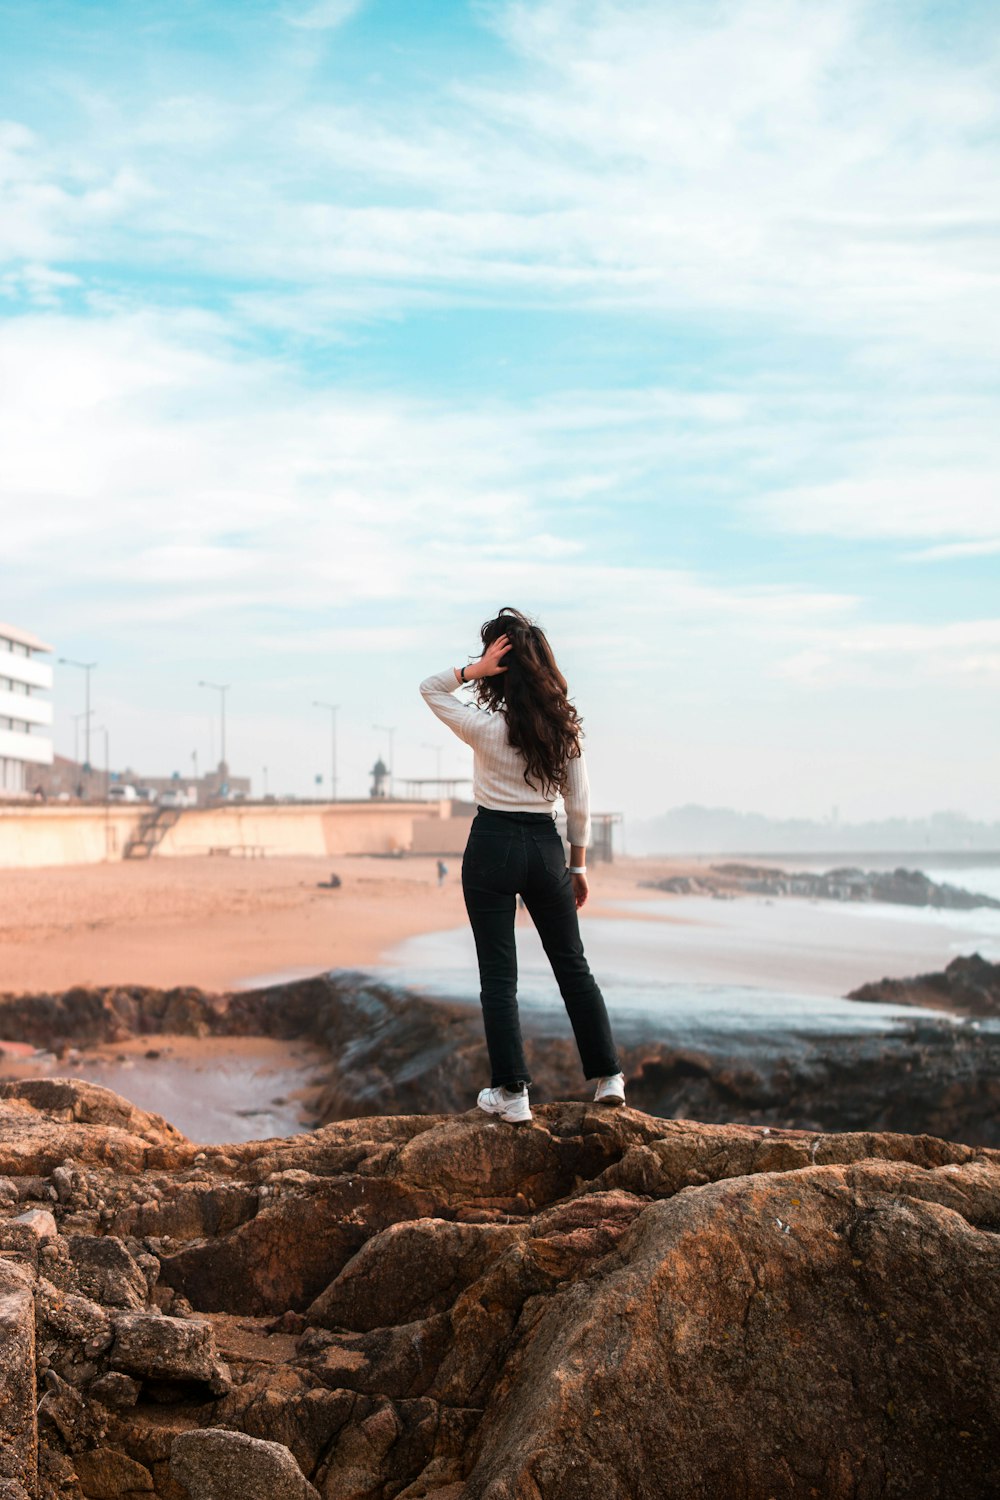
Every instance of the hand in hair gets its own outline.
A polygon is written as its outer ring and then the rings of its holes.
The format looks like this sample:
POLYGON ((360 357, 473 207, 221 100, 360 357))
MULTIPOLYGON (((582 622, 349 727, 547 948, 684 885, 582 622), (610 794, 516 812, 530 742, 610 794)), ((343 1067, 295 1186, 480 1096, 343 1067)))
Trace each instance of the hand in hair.
POLYGON ((466 667, 465 676, 466 681, 498 675, 507 671, 508 667, 500 664, 502 658, 511 648, 511 644, 506 635, 502 635, 492 642, 485 650, 479 661, 466 667))

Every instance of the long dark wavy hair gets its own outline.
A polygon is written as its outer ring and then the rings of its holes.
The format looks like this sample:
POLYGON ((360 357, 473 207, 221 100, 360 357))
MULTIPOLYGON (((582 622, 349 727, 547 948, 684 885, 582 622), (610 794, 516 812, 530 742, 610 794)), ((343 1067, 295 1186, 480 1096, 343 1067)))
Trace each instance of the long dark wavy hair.
POLYGON ((523 613, 506 605, 496 616, 483 624, 480 633, 484 650, 500 636, 506 635, 512 645, 501 663, 509 670, 492 677, 476 679, 474 691, 480 706, 490 711, 505 710, 508 742, 525 757, 524 781, 549 800, 564 790, 569 762, 581 754, 582 720, 567 695, 568 686, 544 632, 523 613))

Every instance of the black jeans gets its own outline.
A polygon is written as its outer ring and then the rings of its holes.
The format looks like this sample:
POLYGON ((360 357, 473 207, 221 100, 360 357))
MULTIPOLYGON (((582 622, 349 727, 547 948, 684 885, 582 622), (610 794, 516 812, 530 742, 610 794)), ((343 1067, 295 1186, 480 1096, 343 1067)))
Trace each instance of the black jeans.
POLYGON ((481 983, 481 1001, 494 1087, 518 1088, 531 1082, 524 1055, 517 1004, 517 962, 515 942, 516 895, 521 895, 534 923, 554 973, 571 1022, 586 1078, 612 1076, 620 1070, 604 999, 584 956, 571 878, 567 872, 564 847, 552 817, 546 814, 502 812, 480 808, 471 828, 462 866, 463 892, 476 943, 481 983))

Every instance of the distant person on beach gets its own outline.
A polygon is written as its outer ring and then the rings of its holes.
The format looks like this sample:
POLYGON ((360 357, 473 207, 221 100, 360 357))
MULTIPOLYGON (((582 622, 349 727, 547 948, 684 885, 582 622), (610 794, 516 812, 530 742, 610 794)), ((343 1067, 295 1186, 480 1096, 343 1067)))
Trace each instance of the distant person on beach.
POLYGON ((438 858, 437 865, 438 887, 442 887, 448 874, 448 865, 442 860, 438 858))
POLYGON ((425 680, 419 690, 433 712, 474 750, 474 796, 477 808, 462 863, 463 892, 477 947, 484 1023, 492 1073, 491 1086, 479 1092, 478 1107, 511 1123, 531 1121, 528 1091, 531 1080, 524 1055, 517 1004, 516 897, 521 896, 538 931, 570 1018, 585 1076, 596 1083, 595 1103, 623 1105, 624 1081, 603 997, 588 965, 580 937, 578 911, 589 895, 585 859, 590 836, 589 786, 581 742, 581 722, 544 633, 519 611, 506 607, 481 627, 482 655, 469 665, 447 669, 425 680), (569 867, 554 819, 554 803, 560 794, 564 799, 571 850, 569 867), (454 695, 463 683, 474 683, 478 707, 462 703, 454 695))

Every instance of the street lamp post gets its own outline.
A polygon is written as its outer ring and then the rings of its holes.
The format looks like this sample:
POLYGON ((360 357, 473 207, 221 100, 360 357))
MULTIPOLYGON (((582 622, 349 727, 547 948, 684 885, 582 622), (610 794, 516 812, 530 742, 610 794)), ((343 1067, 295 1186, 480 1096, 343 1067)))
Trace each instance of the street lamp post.
POLYGON ((389 792, 390 799, 394 798, 394 744, 395 726, 373 725, 373 730, 387 733, 389 744, 389 765, 388 770, 389 792))
POLYGON ((85 708, 84 713, 86 722, 85 733, 85 763, 90 766, 90 734, 91 730, 90 719, 91 710, 90 703, 90 673, 97 666, 97 662, 82 662, 74 659, 64 658, 58 658, 59 664, 71 665, 81 669, 85 672, 85 708))
POLYGON ((331 715, 331 801, 337 801, 337 714, 339 705, 320 700, 314 700, 312 706, 329 710, 331 715))
POLYGON ((95 726, 95 733, 103 733, 104 739, 104 760, 105 764, 104 787, 104 816, 105 838, 105 858, 110 860, 111 852, 110 799, 109 797, 110 778, 109 730, 106 726, 95 726))
POLYGON ((220 763, 226 766, 226 695, 231 685, 227 684, 221 684, 204 680, 200 680, 198 685, 218 692, 220 696, 221 738, 221 750, 220 763))
POLYGON ((79 724, 81 719, 86 719, 90 716, 88 710, 77 714, 73 715, 74 733, 74 762, 78 769, 80 764, 79 757, 79 724))

